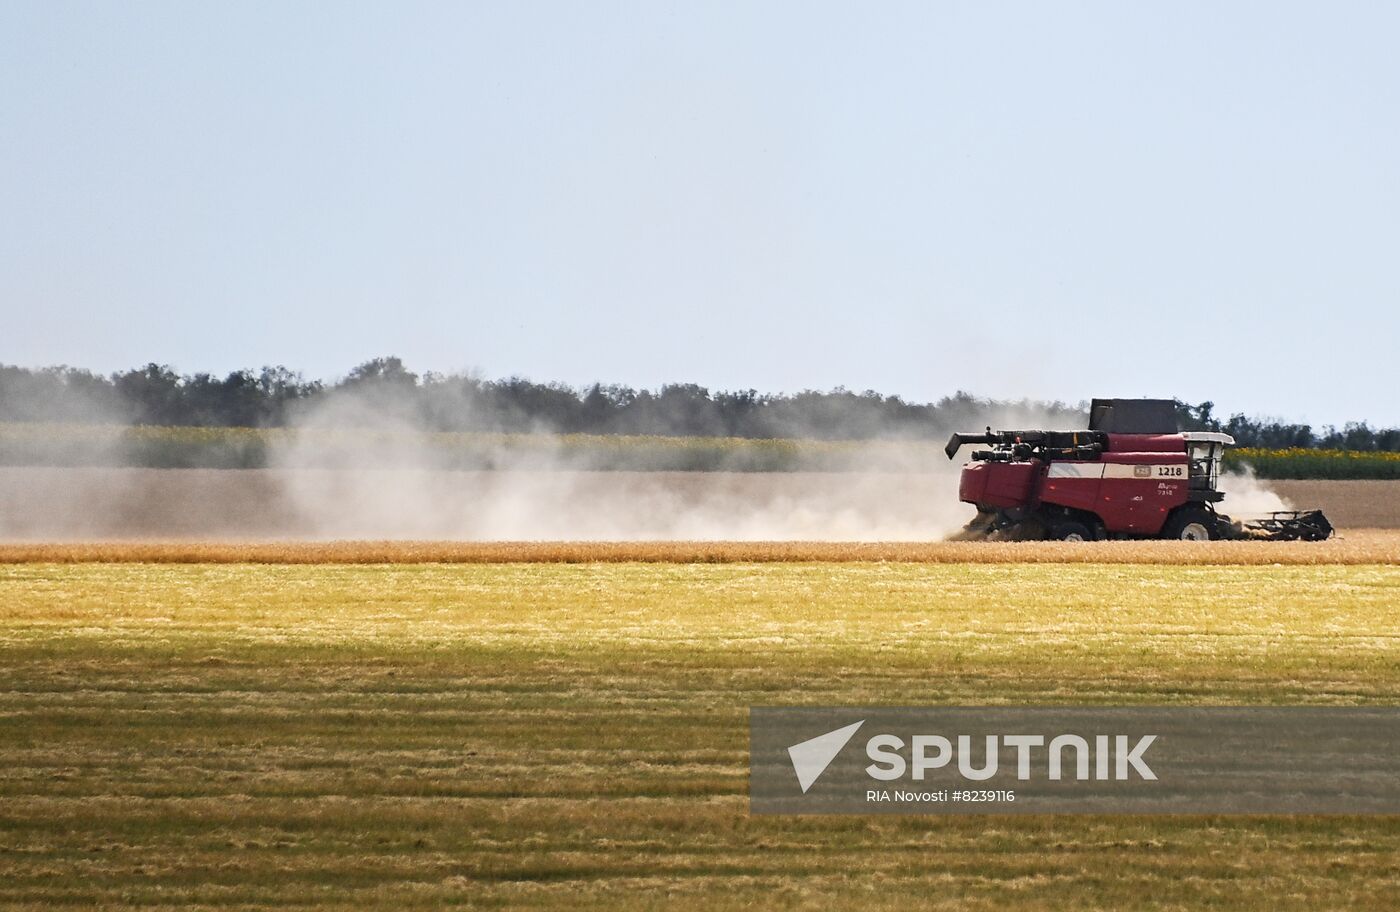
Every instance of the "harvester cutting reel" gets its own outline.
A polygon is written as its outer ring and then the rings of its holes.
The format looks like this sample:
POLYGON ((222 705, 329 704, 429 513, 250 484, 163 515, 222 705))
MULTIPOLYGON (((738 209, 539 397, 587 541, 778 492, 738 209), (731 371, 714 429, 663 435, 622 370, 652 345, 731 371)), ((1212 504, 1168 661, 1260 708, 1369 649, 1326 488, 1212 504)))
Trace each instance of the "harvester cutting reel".
POLYGON ((1230 523, 1230 534, 1221 537, 1279 541, 1299 540, 1304 541, 1323 541, 1334 535, 1334 529, 1321 510, 1283 511, 1273 512, 1262 518, 1241 523, 1230 523))

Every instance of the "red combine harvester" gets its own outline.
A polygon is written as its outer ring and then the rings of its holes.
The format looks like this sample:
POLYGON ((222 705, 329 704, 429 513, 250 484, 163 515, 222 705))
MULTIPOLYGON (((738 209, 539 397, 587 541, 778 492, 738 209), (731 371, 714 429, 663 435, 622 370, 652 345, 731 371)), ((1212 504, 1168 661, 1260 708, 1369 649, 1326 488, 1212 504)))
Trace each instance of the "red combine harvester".
POLYGON ((988 444, 992 449, 974 451, 960 478, 960 500, 977 506, 978 516, 967 526, 969 534, 996 534, 1007 538, 1082 541, 1112 538, 1164 538, 1202 541, 1224 538, 1255 538, 1275 540, 1324 540, 1334 531, 1320 510, 1274 513, 1250 523, 1236 523, 1215 508, 1226 496, 1217 488, 1221 457, 1234 438, 1219 432, 1179 432, 1176 405, 1170 400, 1132 399, 1094 399, 1087 431, 991 431, 979 434, 953 434, 944 451, 951 460, 964 444, 988 444))

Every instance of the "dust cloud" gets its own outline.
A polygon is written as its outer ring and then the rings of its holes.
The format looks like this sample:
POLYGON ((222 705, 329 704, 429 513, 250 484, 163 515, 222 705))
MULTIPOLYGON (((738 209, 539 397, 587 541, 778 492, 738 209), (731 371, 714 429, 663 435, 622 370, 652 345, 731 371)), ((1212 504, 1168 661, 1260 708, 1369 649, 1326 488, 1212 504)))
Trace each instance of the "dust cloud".
POLYGON ((297 518, 298 534, 319 538, 422 538, 471 540, 772 540, 912 541, 941 539, 963 525, 974 511, 957 501, 957 467, 929 444, 882 444, 878 472, 744 472, 645 472, 609 471, 560 447, 533 447, 527 457, 504 447, 489 457, 492 472, 452 471, 442 450, 431 446, 418 428, 378 402, 342 395, 299 418, 298 429, 373 429, 352 452, 328 443, 324 434, 297 434, 271 452, 269 461, 288 510, 297 518))
POLYGON ((1238 520, 1257 519, 1271 512, 1295 510, 1294 505, 1269 487, 1267 483, 1257 478, 1252 468, 1246 464, 1233 471, 1222 473, 1219 478, 1219 489, 1226 494, 1220 506, 1221 511, 1238 520))

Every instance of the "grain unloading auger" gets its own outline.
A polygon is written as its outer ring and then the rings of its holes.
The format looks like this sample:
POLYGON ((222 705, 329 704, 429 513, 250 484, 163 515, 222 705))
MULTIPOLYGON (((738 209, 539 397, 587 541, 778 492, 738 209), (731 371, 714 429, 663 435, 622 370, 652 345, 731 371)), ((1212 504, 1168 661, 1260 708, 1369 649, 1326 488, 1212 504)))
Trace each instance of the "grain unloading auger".
POLYGON ((1175 404, 1169 400, 1094 399, 1087 431, 992 431, 953 434, 944 450, 951 460, 964 444, 983 444, 991 448, 974 451, 960 478, 960 500, 977 506, 978 516, 967 526, 966 536, 997 534, 1010 538, 1081 540, 1154 537, 1202 541, 1223 538, 1320 541, 1330 537, 1334 529, 1320 510, 1277 512, 1250 522, 1235 522, 1216 508, 1225 496, 1218 486, 1221 457, 1234 438, 1219 432, 1179 432, 1175 404))

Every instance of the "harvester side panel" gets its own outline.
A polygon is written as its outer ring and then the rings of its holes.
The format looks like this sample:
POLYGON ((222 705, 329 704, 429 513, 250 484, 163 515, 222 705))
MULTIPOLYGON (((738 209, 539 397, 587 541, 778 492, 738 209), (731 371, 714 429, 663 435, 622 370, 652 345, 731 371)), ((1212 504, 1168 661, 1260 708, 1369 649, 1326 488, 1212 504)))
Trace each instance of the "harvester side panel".
MULTIPOLYGON (((1049 463, 1040 498, 1041 502, 1096 514, 1109 532, 1154 535, 1160 531, 1171 511, 1188 501, 1189 469, 1179 438, 1174 452, 1107 452, 1097 461, 1053 461, 1049 463)), ((1160 446, 1168 441, 1152 441, 1160 446)))
POLYGON ((960 501, 980 506, 985 502, 987 483, 990 476, 989 463, 968 463, 963 469, 960 476, 959 489, 959 495, 960 501))
POLYGON ((1171 511, 1188 502, 1189 480, 1189 466, 1179 438, 1176 452, 1108 452, 1102 457, 1104 474, 1100 490, 1100 505, 1098 511, 1108 530, 1141 535, 1156 535, 1161 531, 1171 511))
POLYGON ((1035 494, 1035 483, 1041 470, 1038 464, 1026 462, 998 463, 987 462, 968 466, 964 471, 960 485, 960 499, 983 507, 1007 509, 1026 506, 1033 501, 1035 494))
POLYGON ((1047 471, 1041 496, 1042 502, 1093 513, 1099 513, 1100 488, 1104 469, 1103 463, 1096 461, 1065 461, 1051 463, 1047 471))

